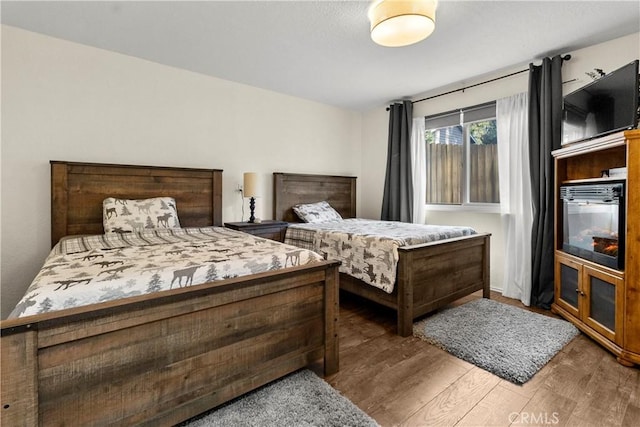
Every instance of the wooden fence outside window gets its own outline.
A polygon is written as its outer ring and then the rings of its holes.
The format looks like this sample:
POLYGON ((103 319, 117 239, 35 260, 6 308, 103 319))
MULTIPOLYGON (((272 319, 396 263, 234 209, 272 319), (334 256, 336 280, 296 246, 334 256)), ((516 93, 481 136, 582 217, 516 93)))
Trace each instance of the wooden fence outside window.
MULTIPOLYGON (((451 144, 426 144, 427 166, 427 187, 426 202, 432 204, 462 204, 462 185, 464 178, 463 160, 464 156, 464 146, 451 144)), ((470 180, 469 201, 475 203, 499 203, 499 188, 497 154, 497 144, 477 145, 470 145, 469 162, 470 180)))

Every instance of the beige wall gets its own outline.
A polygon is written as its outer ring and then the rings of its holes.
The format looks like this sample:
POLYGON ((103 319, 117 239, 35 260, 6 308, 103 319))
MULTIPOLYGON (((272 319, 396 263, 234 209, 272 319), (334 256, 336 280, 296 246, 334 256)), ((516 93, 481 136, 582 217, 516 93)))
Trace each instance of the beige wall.
MULTIPOLYGON (((385 110, 386 105, 365 114, 363 118, 363 162, 360 186, 364 194, 360 208, 362 215, 379 219, 382 200, 386 159, 388 124, 388 114, 385 110)), ((577 79, 563 86, 566 94, 590 82, 591 78, 583 73, 598 68, 610 72, 638 58, 640 53, 640 32, 601 44, 570 52, 557 52, 561 54, 571 53, 572 59, 563 65, 563 77, 565 81, 577 79)), ((414 117, 424 116, 494 100, 505 97, 528 90, 528 72, 504 79, 430 100, 414 104, 414 117)), ((494 214, 469 211, 432 211, 427 212, 425 221, 433 224, 456 225, 470 225, 478 230, 492 233, 491 248, 491 285, 493 289, 501 290, 503 281, 504 241, 502 226, 498 212, 494 214)), ((508 69, 498 70, 494 73, 414 96, 415 100, 471 85, 528 68, 527 63, 508 69)), ((533 63, 540 64, 538 60, 533 63)))
POLYGON ((241 220, 241 199, 236 189, 245 171, 258 172, 262 191, 256 202, 256 216, 266 219, 272 218, 272 171, 360 175, 361 114, 190 72, 103 50, 73 43, 2 25, 2 56, 1 237, 1 317, 6 317, 37 272, 50 248, 50 195, 49 160, 60 160, 215 168, 224 169, 223 200, 223 221, 241 220))

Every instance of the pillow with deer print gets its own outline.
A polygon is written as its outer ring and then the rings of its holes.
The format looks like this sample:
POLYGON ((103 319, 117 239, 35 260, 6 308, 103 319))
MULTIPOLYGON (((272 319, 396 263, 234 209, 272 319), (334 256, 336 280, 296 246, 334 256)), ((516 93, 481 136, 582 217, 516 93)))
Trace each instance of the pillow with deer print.
POLYGON ((175 200, 170 197, 159 197, 155 198, 132 200, 126 199, 108 198, 103 200, 103 225, 105 233, 127 233, 144 229, 167 228, 178 228, 180 227, 175 200))
POLYGON ((343 219, 339 213, 325 201, 307 204, 299 204, 292 207, 293 210, 302 221, 309 223, 314 223, 330 221, 339 221, 343 219))

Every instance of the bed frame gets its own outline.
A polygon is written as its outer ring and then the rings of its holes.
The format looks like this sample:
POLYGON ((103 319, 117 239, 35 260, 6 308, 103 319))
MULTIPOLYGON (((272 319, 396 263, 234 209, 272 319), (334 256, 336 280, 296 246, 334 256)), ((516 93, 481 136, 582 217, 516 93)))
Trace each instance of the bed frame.
MULTIPOLYGON (((2 425, 174 425, 305 366, 323 361, 325 376, 338 371, 338 274, 336 262, 324 261, 319 263, 177 289, 1 322, 2 425)), ((52 244, 64 235, 102 233, 102 201, 105 197, 140 198, 167 195, 175 197, 182 226, 221 225, 222 171, 216 170, 58 162, 51 162, 52 216, 52 244)))
MULTIPOLYGON (((481 289, 485 298, 490 298, 490 233, 480 233, 475 235, 404 247, 399 248, 399 260, 396 283, 391 294, 367 284, 344 273, 340 273, 340 288, 393 309, 397 311, 397 333, 402 336, 412 335, 413 320, 481 289)), ((274 173, 274 218, 290 222, 301 222, 293 211, 292 206, 299 203, 310 203, 325 200, 339 212, 344 219, 356 217, 356 177, 282 173, 274 173)))

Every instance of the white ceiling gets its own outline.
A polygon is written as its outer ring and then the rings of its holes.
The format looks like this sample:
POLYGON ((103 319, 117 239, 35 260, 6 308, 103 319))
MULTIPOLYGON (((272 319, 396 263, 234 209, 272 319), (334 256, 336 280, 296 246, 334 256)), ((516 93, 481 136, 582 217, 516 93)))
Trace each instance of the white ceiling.
POLYGON ((435 32, 427 39, 410 47, 388 48, 375 45, 369 38, 368 1, 110 1, 106 2, 86 1, 1 1, 1 23, 121 53, 180 68, 344 108, 363 111, 434 89, 533 61, 547 55, 564 53, 640 31, 640 1, 463 1, 441 0, 438 7, 435 32))

